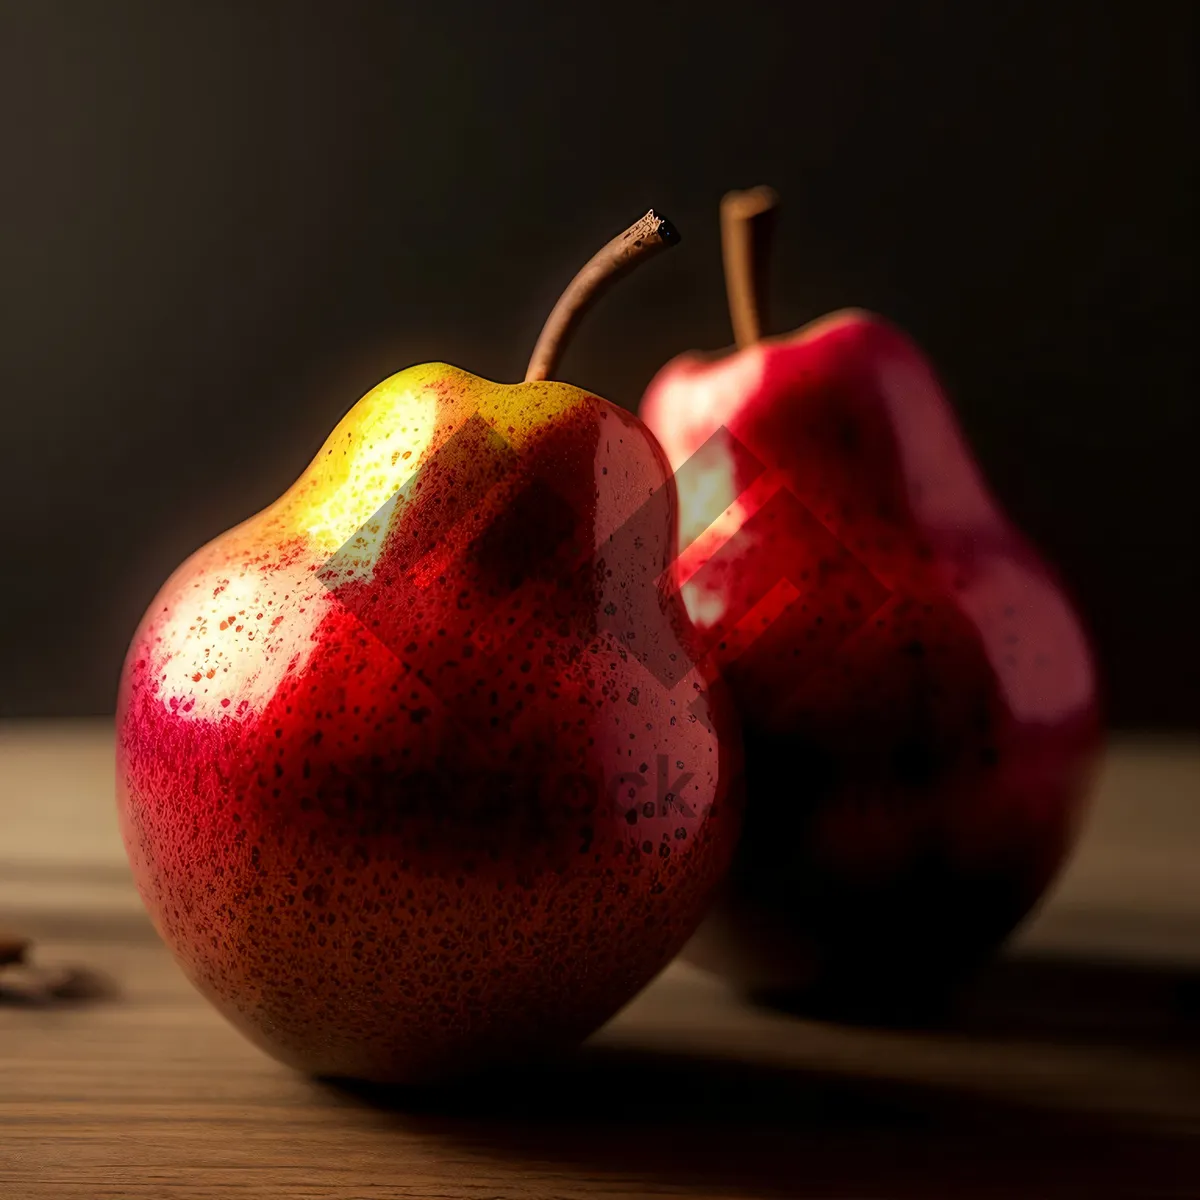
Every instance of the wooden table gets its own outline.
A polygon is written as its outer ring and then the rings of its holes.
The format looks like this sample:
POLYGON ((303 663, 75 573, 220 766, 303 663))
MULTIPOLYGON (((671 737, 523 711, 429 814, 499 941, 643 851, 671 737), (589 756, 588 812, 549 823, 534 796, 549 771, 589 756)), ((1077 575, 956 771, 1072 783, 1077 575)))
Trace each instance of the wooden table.
POLYGON ((751 1008, 696 971, 676 964, 567 1064, 445 1096, 403 1099, 323 1086, 292 1073, 250 1047, 193 993, 153 934, 129 880, 113 817, 110 727, 104 722, 0 725, 0 920, 35 938, 37 962, 79 968, 80 995, 50 1003, 0 1003, 0 1195, 7 1200, 175 1200, 182 1197, 375 1198, 511 1200, 678 1196, 838 1198, 1200 1196, 1200 743, 1122 742, 1111 754, 1084 843, 1050 900, 979 984, 955 1028, 929 1032, 841 1028, 751 1008))

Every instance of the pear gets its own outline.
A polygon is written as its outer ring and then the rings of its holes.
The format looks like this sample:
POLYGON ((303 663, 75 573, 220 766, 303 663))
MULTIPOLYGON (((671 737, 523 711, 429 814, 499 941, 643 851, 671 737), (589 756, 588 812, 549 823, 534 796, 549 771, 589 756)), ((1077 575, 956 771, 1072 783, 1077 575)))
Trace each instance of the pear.
POLYGON ((728 196, 721 212, 736 350, 720 356, 685 355, 664 366, 648 388, 640 411, 675 465, 681 505, 679 574, 685 603, 731 691, 745 730, 746 827, 724 900, 685 953, 750 992, 784 994, 788 1004, 842 1018, 924 1017, 943 1006, 1043 895, 1074 845, 1090 795, 1104 737, 1098 671, 1087 631, 1061 578, 1007 516, 985 482, 934 368, 908 336, 878 316, 859 311, 836 312, 791 334, 762 338, 761 268, 775 200, 768 188, 728 196))
POLYGON ((588 1035, 640 990, 687 942, 729 864, 739 829, 737 728, 713 678, 694 663, 691 622, 667 580, 675 542, 675 490, 665 455, 639 419, 588 392, 547 378, 568 328, 606 280, 665 242, 672 229, 651 213, 589 263, 553 314, 524 383, 498 385, 442 363, 411 367, 378 384, 343 418, 303 475, 277 502, 193 554, 164 585, 136 632, 121 678, 118 719, 118 810, 134 876, 159 932, 197 988, 258 1046, 307 1073, 387 1082, 422 1083, 569 1046, 588 1035))

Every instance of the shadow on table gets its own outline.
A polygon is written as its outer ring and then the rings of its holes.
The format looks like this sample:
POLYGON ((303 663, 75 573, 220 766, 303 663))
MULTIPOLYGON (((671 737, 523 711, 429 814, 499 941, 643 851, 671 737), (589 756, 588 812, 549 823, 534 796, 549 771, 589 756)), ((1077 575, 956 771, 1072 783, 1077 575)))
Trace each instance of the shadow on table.
POLYGON ((789 1197, 828 1200, 1035 1197, 1045 1200, 1091 1197, 1189 1196, 1200 1177, 1200 1144, 1181 1133, 1173 1136, 1130 1127, 1115 1119, 1031 1109, 975 1096, 963 1090, 842 1076, 689 1054, 596 1045, 556 1066, 480 1080, 434 1097, 355 1085, 327 1084, 348 1100, 377 1106, 407 1131, 450 1142, 463 1151, 567 1170, 632 1196, 649 1184, 757 1197, 789 1197))
MULTIPOLYGON (((347 1101, 375 1105, 406 1129, 455 1143, 462 1151, 556 1165, 636 1195, 638 1181, 752 1197, 895 1198, 1035 1196, 1047 1200, 1101 1196, 1200 1196, 1200 1070, 1195 1105, 1165 1128, 1124 1114, 1034 1106, 982 1095, 982 1088, 882 1078, 822 1071, 690 1052, 599 1042, 557 1065, 493 1075, 433 1095, 330 1083, 347 1101)), ((1140 1065, 1150 1072, 1179 1053, 1194 1055, 1200 1020, 1200 978, 1195 971, 1128 964, 1054 960, 1027 956, 1000 960, 977 978, 945 1032, 949 1043, 1019 1039, 1027 1062, 1041 1040, 1151 1051, 1140 1065)))
POLYGON ((1047 956, 1015 955, 997 961, 984 971, 964 995, 960 1009, 950 1021, 953 1028, 984 1036, 1050 1037, 1059 1040, 1136 1045, 1200 1043, 1200 967, 1170 964, 1055 959, 1047 956))
POLYGON ((1067 959, 1025 953, 1008 955, 987 966, 952 1002, 925 1001, 902 1009, 889 1007, 884 997, 855 1013, 814 1008, 803 998, 781 994, 757 995, 753 1000, 763 1009, 804 1017, 850 1020, 852 1024, 885 1028, 935 1030, 986 1038, 1052 1039, 1057 1041, 1146 1046, 1200 1042, 1200 968, 1176 964, 1067 959))

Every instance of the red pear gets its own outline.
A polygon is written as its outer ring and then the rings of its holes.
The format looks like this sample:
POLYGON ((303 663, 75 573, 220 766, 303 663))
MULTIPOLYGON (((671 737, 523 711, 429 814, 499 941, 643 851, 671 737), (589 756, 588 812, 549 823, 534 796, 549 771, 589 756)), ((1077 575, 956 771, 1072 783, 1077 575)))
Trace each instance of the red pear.
POLYGON ((664 367, 647 390, 641 413, 676 467, 681 508, 679 576, 685 601, 730 686, 745 727, 747 825, 724 902, 687 952, 753 989, 786 991, 816 1008, 880 1013, 939 996, 1001 941, 1041 895, 1064 859, 1079 821, 1101 739, 1094 655, 1061 580, 999 508, 970 452, 936 373, 911 339, 879 317, 858 310, 832 314, 790 335, 760 340, 753 263, 774 196, 763 189, 728 196, 723 212, 727 270, 739 349, 721 356, 685 355, 664 367))
POLYGON ((674 235, 651 213, 589 263, 550 318, 524 384, 496 385, 441 363, 411 368, 383 381, 347 414, 299 481, 277 502, 197 552, 167 581, 137 630, 121 678, 118 717, 118 808, 134 875, 159 931, 195 985, 252 1040, 284 1061, 312 1073, 384 1081, 422 1082, 573 1044, 614 1014, 675 955, 697 926, 731 858, 741 818, 733 781, 739 738, 707 675, 694 665, 687 613, 662 581, 674 550, 675 494, 663 452, 638 419, 591 393, 546 379, 570 324, 609 278, 674 235))

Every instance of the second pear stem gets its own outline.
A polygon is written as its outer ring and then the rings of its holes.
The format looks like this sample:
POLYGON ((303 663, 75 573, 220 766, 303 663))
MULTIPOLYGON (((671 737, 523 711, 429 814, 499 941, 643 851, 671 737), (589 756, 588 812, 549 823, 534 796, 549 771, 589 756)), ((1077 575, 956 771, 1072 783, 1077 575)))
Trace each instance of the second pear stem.
POLYGON ((729 192, 722 198, 720 210, 723 261, 730 314, 737 348, 742 349, 755 344, 761 339, 767 318, 766 287, 768 259, 778 200, 776 192, 766 185, 747 190, 729 192))

